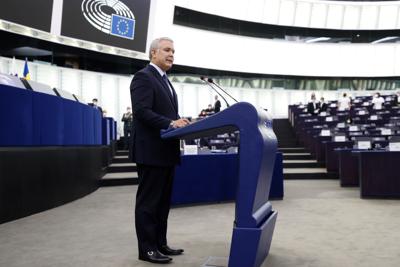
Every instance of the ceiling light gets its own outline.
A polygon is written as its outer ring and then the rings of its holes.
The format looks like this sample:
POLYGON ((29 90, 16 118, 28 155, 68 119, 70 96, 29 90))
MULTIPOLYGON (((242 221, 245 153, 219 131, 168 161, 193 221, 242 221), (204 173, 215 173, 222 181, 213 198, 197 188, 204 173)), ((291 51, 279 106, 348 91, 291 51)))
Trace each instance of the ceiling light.
POLYGON ((305 43, 312 43, 324 41, 330 40, 332 38, 326 37, 318 37, 320 38, 315 38, 306 40, 305 43))

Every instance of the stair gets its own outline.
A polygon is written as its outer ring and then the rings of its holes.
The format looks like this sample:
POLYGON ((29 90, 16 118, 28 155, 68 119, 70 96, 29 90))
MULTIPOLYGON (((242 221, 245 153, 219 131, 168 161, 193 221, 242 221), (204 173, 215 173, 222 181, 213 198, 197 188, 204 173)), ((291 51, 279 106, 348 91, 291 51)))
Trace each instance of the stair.
POLYGON ((131 185, 138 184, 138 178, 136 164, 131 162, 130 161, 128 155, 128 151, 124 150, 117 151, 115 156, 112 160, 112 164, 108 166, 105 174, 100 181, 100 186, 110 186, 131 185))
POLYGON ((288 120, 289 119, 277 119, 273 121, 273 128, 278 140, 279 151, 283 153, 283 169, 284 179, 337 179, 337 174, 328 173, 322 162, 318 163, 316 159, 303 147, 299 147, 297 139, 293 129, 288 120))
POLYGON ((278 141, 278 147, 283 148, 288 148, 295 147, 299 144, 298 143, 295 133, 291 125, 290 124, 288 119, 274 119, 273 122, 273 129, 277 137, 278 141))
POLYGON ((310 153, 306 152, 304 148, 300 147, 295 147, 291 148, 279 148, 279 151, 283 153, 283 169, 284 179, 337 179, 337 175, 332 174, 327 172, 322 163, 318 163, 316 159, 313 159, 310 153))

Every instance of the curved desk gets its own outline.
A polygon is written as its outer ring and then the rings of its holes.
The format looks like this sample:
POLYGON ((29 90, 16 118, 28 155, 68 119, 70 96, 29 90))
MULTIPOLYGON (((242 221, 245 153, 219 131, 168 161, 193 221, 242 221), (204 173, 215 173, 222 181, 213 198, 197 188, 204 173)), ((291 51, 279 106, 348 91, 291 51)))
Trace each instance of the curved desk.
MULTIPOLYGON (((238 153, 207 153, 209 154, 189 155, 185 155, 181 156, 181 165, 177 166, 175 173, 172 197, 172 205, 179 205, 199 203, 207 203, 229 201, 234 200, 237 186, 238 166, 238 153)), ((269 195, 269 199, 283 199, 284 194, 283 183, 282 153, 278 152, 276 156, 273 175, 269 195)))

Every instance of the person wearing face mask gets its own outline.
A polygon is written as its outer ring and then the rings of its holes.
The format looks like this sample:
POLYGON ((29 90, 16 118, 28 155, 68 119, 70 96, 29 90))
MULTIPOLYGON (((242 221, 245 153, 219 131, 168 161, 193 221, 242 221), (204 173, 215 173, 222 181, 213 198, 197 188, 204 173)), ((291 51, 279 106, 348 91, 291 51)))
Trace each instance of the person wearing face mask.
POLYGON ((376 92, 371 102, 373 106, 373 109, 377 110, 381 110, 385 101, 383 98, 384 97, 381 97, 379 92, 376 92))
POLYGON ((127 107, 127 109, 126 113, 124 113, 121 121, 124 123, 123 130, 124 128, 124 150, 127 150, 129 147, 129 142, 131 134, 132 128, 133 114, 132 116, 131 108, 129 107, 127 107))
POLYGON ((135 212, 135 223, 138 242, 139 260, 148 261, 154 263, 168 263, 173 259, 168 256, 183 254, 183 249, 175 249, 170 247, 167 242, 167 223, 170 206, 173 178, 175 165, 180 162, 180 151, 179 140, 165 140, 160 137, 160 130, 164 129, 184 127, 189 124, 188 120, 179 116, 178 111, 178 101, 176 93, 166 74, 172 67, 174 59, 174 43, 170 38, 162 37, 152 41, 149 51, 150 64, 136 73, 133 78, 130 87, 133 112, 133 124, 131 157, 137 166, 139 185, 137 190, 135 212))

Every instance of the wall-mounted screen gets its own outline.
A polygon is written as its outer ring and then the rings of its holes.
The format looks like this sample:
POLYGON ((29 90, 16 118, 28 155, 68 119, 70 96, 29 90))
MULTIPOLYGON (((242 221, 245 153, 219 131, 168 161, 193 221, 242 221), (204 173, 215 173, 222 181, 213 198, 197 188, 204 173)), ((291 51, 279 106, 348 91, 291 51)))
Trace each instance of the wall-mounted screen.
POLYGON ((0 12, 0 19, 20 24, 26 26, 44 31, 50 32, 51 19, 52 15, 53 0, 37 0, 33 1, 25 0, 14 0, 10 1, 1 1, 0 12))
POLYGON ((69 0, 63 2, 63 11, 61 31, 61 35, 79 39, 127 49, 141 52, 145 52, 149 17, 150 4, 151 0, 69 0))

